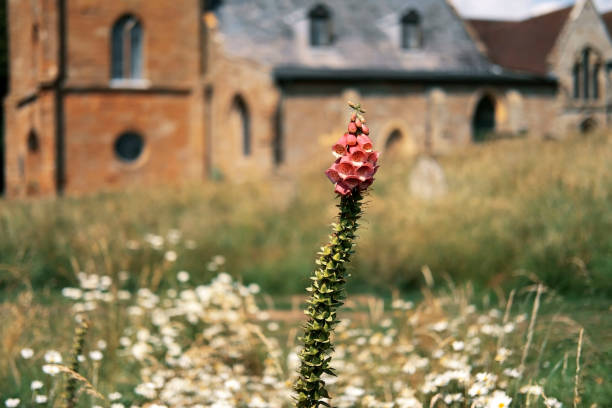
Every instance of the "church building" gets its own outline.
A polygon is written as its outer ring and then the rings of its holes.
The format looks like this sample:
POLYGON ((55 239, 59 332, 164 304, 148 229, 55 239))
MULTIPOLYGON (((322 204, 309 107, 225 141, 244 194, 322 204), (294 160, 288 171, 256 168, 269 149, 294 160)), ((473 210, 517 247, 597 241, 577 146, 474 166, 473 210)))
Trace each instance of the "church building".
POLYGON ((8 197, 72 194, 220 178, 233 182, 276 174, 297 175, 318 155, 327 155, 329 147, 344 131, 347 99, 358 101, 367 109, 375 145, 390 155, 448 154, 463 146, 506 137, 555 138, 608 126, 611 119, 612 13, 600 14, 591 0, 577 0, 576 5, 521 21, 470 20, 462 18, 447 0, 112 0, 8 0, 10 85, 4 104, 5 130, 2 193, 8 197))

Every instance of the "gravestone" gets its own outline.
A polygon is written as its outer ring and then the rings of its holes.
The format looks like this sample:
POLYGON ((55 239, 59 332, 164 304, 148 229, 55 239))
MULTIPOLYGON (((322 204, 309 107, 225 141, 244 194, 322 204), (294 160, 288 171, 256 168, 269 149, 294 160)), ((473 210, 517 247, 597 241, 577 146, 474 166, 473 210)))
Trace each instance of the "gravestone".
POLYGON ((432 200, 444 196, 448 189, 445 174, 442 168, 434 158, 427 156, 422 156, 418 158, 410 176, 410 191, 413 196, 426 200, 432 200))

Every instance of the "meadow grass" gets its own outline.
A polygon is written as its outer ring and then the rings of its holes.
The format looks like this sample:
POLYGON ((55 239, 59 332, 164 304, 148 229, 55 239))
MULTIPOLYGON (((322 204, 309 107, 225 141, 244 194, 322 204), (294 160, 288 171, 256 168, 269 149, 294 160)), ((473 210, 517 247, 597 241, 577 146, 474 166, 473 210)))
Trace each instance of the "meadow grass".
MULTIPOLYGON (((290 389, 297 365, 300 306, 285 318, 275 312, 274 305, 266 302, 256 286, 245 287, 222 272, 213 282, 196 287, 185 281, 171 284, 166 290, 150 291, 147 287, 125 292, 136 277, 103 283, 102 276, 81 275, 81 287, 44 299, 36 292, 24 291, 12 302, 1 302, 0 399, 19 398, 24 406, 62 406, 61 393, 69 379, 76 378, 78 406, 183 406, 290 407, 290 389), (88 318, 90 329, 86 334, 78 377, 69 368, 76 312, 88 318), (63 356, 57 375, 44 374, 44 366, 53 362, 51 349, 63 356), (36 394, 48 397, 48 404, 32 404, 36 394), (33 381, 41 381, 42 387, 34 392, 30 390, 33 381), (33 349, 33 356, 23 358, 23 348, 33 349)), ((500 391, 512 399, 512 407, 557 407, 555 400, 570 408, 577 394, 577 406, 607 407, 612 400, 609 384, 612 331, 609 301, 593 298, 571 301, 540 284, 516 290, 511 302, 507 292, 475 291, 470 284, 447 283, 422 288, 420 300, 411 300, 395 292, 387 301, 371 297, 365 300, 351 293, 335 337, 336 350, 332 365, 338 372, 338 379, 327 378, 334 403, 341 407, 481 407, 476 401, 500 391)))
MULTIPOLYGON (((428 202, 409 194, 409 177, 415 158, 389 158, 369 198, 348 285, 349 302, 338 337, 340 376, 331 391, 346 406, 418 406, 468 406, 471 388, 481 386, 476 373, 495 374, 493 386, 513 398, 512 406, 544 407, 544 394, 562 401, 564 407, 577 406, 607 407, 612 401, 609 384, 612 335, 610 299, 612 292, 612 141, 604 134, 558 141, 513 140, 473 146, 457 153, 437 158, 447 176, 448 195, 428 202), (524 369, 518 379, 512 369, 524 369), (359 297, 358 293, 377 294, 373 297, 359 297)), ((79 406, 142 405, 169 400, 146 385, 162 376, 168 388, 197 387, 216 397, 215 390, 223 389, 244 406, 267 406, 253 396, 266 397, 274 407, 286 405, 295 361, 301 302, 291 295, 302 294, 314 264, 313 258, 336 212, 330 186, 318 170, 293 183, 274 177, 270 183, 208 184, 28 201, 0 202, 0 400, 18 398, 28 407, 35 394, 47 396, 50 406, 61 403, 60 395, 70 374, 50 376, 40 370, 55 360, 49 350, 58 350, 68 364, 75 326, 74 313, 86 314, 90 322, 79 372, 79 406), (289 320, 270 317, 278 309, 292 308, 289 320), (209 281, 225 270, 241 283, 227 284, 228 275, 209 281), (218 302, 202 301, 210 291, 217 294, 218 302), (30 388, 35 379, 44 386, 33 394, 30 388), (34 356, 23 358, 23 348, 31 348, 34 356), (80 286, 80 292, 62 290, 67 286, 80 286), (155 391, 150 399, 142 395, 155 391)), ((179 402, 190 396, 170 390, 166 397, 179 402)))
MULTIPOLYGON (((469 280, 481 287, 517 287, 537 280, 562 293, 612 295, 612 143, 606 134, 575 136, 562 141, 511 140, 472 146, 454 154, 437 158, 447 177, 448 195, 429 202, 410 195, 409 178, 415 159, 410 157, 381 158, 382 167, 375 187, 368 199, 349 286, 355 291, 389 293, 391 289, 412 290, 420 284, 423 266, 427 266, 435 280, 469 280)), ((292 182, 275 177, 265 183, 252 182, 235 185, 213 182, 189 186, 160 188, 144 191, 116 192, 57 199, 0 202, 0 283, 4 297, 19 287, 58 288, 75 283, 78 271, 114 276, 123 269, 139 275, 138 284, 154 287, 171 282, 178 270, 193 271, 195 281, 205 282, 216 273, 202 268, 202 261, 220 253, 228 257, 229 267, 242 281, 259 283, 266 292, 277 294, 301 293, 313 266, 312 255, 324 240, 335 212, 332 190, 320 170, 292 182)))

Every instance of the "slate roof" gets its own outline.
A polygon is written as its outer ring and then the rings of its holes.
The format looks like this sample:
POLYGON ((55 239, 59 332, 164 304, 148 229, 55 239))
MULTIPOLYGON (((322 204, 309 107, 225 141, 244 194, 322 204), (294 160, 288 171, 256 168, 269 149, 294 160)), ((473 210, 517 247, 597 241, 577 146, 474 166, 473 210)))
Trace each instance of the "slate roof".
POLYGON ((494 67, 477 47, 464 22, 445 0, 224 0, 216 10, 219 38, 227 54, 254 60, 272 69, 289 68, 313 70, 373 70, 468 73, 478 74, 496 72, 494 67), (325 4, 332 10, 334 41, 333 46, 316 48, 308 46, 308 13, 316 4, 325 4), (399 42, 401 29, 400 20, 403 13, 413 8, 421 14, 425 41, 423 49, 411 51, 402 49, 399 42))
POLYGON ((602 18, 605 25, 607 29, 609 34, 612 36, 612 11, 611 11, 601 15, 602 18))
MULTIPOLYGON (((546 60, 571 12, 572 7, 567 7, 553 12, 521 21, 512 22, 506 21, 478 20, 467 20, 475 30, 487 49, 487 54, 492 62, 506 69, 542 75, 548 74, 549 68, 546 60)), ((612 15, 609 20, 612 24, 612 15)))

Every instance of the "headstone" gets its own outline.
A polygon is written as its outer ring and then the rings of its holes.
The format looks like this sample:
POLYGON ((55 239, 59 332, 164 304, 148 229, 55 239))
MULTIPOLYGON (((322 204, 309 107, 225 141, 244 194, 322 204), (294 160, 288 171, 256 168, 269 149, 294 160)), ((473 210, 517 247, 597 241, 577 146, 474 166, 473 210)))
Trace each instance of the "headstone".
POLYGON ((413 196, 426 200, 432 200, 444 196, 448 189, 445 174, 442 168, 434 158, 426 156, 422 156, 417 159, 416 164, 413 169, 410 176, 410 191, 413 196))

